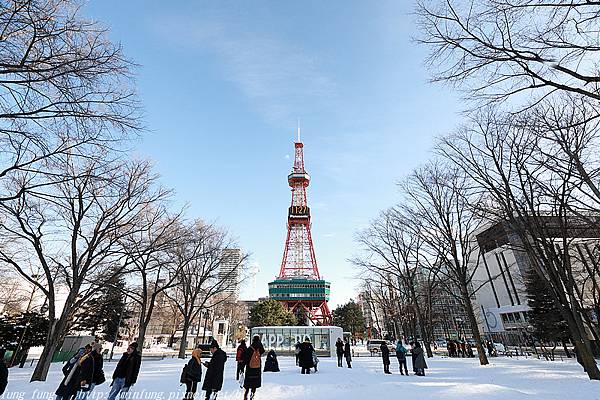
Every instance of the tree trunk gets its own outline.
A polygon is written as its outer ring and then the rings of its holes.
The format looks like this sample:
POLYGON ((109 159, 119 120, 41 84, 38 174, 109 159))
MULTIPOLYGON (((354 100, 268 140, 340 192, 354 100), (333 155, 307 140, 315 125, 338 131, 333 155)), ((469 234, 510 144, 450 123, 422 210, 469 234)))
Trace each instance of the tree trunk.
POLYGON ((489 363, 482 342, 478 324, 469 295, 466 285, 461 286, 461 293, 469 321, 472 333, 476 344, 480 365, 488 365, 489 363))
POLYGON ((587 336, 585 328, 580 314, 576 308, 568 307, 560 307, 561 311, 569 327, 573 340, 577 354, 577 361, 581 364, 588 376, 592 380, 600 380, 600 371, 597 365, 591 348, 591 344, 587 336))
POLYGON ((572 358, 571 354, 567 346, 566 340, 563 339, 562 341, 562 345, 565 352, 566 357, 568 358, 572 358))
POLYGON ((427 357, 430 358, 434 356, 431 349, 430 339, 428 334, 428 330, 426 324, 426 320, 423 315, 413 286, 411 284, 411 295, 413 298, 416 313, 420 329, 421 336, 426 350, 427 357))
MULTIPOLYGON (((68 306, 70 299, 67 300, 58 320, 55 320, 55 323, 50 325, 50 327, 43 350, 38 361, 31 377, 30 382, 39 381, 46 381, 47 376, 54 353, 62 345, 67 325, 68 318, 72 308, 68 306)), ((52 310, 50 313, 55 314, 52 310)))
POLYGON ((145 307, 142 307, 142 311, 141 311, 139 319, 138 335, 137 342, 138 346, 138 350, 141 354, 143 351, 145 338, 147 325, 146 313, 145 312, 145 307))
POLYGON ((187 346, 187 342, 188 332, 191 322, 190 320, 184 319, 183 324, 182 336, 180 342, 179 349, 178 358, 183 359, 185 359, 186 350, 187 346))
POLYGON ((577 360, 584 369, 585 372, 587 373, 590 380, 600 380, 600 370, 599 370, 589 345, 589 341, 586 343, 585 339, 575 337, 573 341, 575 346, 575 349, 577 353, 577 360))

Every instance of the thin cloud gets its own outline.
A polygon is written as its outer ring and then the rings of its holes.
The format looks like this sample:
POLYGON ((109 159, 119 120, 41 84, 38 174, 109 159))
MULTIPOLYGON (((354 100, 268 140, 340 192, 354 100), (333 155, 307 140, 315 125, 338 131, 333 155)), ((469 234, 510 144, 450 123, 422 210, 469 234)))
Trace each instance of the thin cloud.
POLYGON ((318 57, 307 53, 304 49, 296 45, 287 43, 280 39, 263 34, 236 30, 223 21, 215 22, 196 21, 185 17, 177 17, 160 26, 161 31, 174 39, 185 37, 188 44, 215 53, 223 66, 224 79, 234 83, 247 98, 251 100, 266 120, 272 123, 288 122, 308 105, 313 106, 318 105, 323 106, 335 96, 335 85, 332 79, 320 70, 318 57))

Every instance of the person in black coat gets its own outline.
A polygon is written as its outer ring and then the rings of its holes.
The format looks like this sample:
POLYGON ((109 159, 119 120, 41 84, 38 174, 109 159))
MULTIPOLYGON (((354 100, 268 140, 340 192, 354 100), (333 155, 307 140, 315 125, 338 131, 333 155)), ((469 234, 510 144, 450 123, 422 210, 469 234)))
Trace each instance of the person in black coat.
POLYGON ((55 393, 56 397, 56 400, 69 400, 75 395, 80 385, 79 375, 80 369, 80 361, 82 357, 91 351, 91 346, 81 347, 76 354, 71 359, 66 362, 62 368, 62 370, 64 377, 55 393))
POLYGON ((337 362, 338 367, 342 367, 342 361, 344 354, 344 343, 341 338, 338 338, 335 344, 336 348, 337 362))
POLYGON ((95 386, 99 385, 105 381, 103 367, 103 359, 101 354, 102 350, 102 345, 98 343, 94 343, 92 346, 92 350, 86 357, 82 357, 79 378, 80 383, 76 400, 86 400, 89 394, 94 390, 95 386))
POLYGON ((352 368, 351 363, 352 358, 352 354, 349 340, 348 341, 348 338, 344 339, 345 344, 344 345, 344 351, 343 353, 345 357, 347 366, 348 368, 352 368))
POLYGON ((390 362, 390 355, 389 357, 390 352, 389 347, 388 349, 387 343, 383 342, 380 346, 380 348, 384 369, 384 373, 387 374, 392 374, 389 370, 390 362))
POLYGON ((261 357, 265 350, 258 335, 253 337, 252 344, 249 346, 244 355, 244 363, 246 367, 243 387, 245 388, 244 400, 247 400, 249 392, 251 392, 250 399, 253 399, 257 388, 261 388, 261 357))
POLYGON ((213 340, 210 345, 209 349, 212 355, 211 360, 203 363, 207 369, 204 381, 202 386, 202 390, 206 391, 206 400, 209 400, 213 392, 217 392, 221 390, 223 383, 224 368, 227 357, 226 353, 220 349, 216 340, 213 340))
POLYGON ((202 377, 201 349, 194 349, 192 352, 192 356, 191 358, 184 368, 180 381, 186 385, 186 393, 183 400, 193 400, 195 393, 197 389, 197 384, 201 381, 202 377))
POLYGON ((0 349, 0 397, 4 393, 8 383, 8 369, 5 363, 4 358, 6 349, 0 349))
POLYGON ((263 370, 263 372, 280 372, 280 370, 278 364, 277 356, 274 350, 272 348, 267 354, 267 356, 265 362, 265 366, 263 370))
POLYGON ((115 400, 120 393, 124 393, 129 391, 130 387, 136 383, 141 364, 141 356, 137 350, 137 343, 132 342, 128 347, 126 352, 124 352, 115 369, 112 376, 111 390, 108 397, 108 400, 115 400))
POLYGON ((301 368, 301 374, 310 374, 310 369, 314 367, 314 363, 313 358, 314 349, 311 343, 309 338, 306 338, 304 342, 299 345, 299 352, 298 357, 299 361, 299 365, 301 368))

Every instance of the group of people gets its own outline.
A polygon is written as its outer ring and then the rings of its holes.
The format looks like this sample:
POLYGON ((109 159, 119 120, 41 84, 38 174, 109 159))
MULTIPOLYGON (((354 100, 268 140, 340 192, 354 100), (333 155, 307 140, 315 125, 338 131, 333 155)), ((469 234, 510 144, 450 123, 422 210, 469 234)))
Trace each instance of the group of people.
MULTIPOLYGON (((106 381, 103 368, 102 345, 98 343, 91 343, 79 349, 76 354, 65 363, 62 369, 64 377, 55 393, 57 400, 86 400, 95 387, 102 384, 106 381)), ((180 382, 186 386, 184 400, 193 400, 199 384, 202 380, 203 368, 207 368, 201 390, 206 391, 205 400, 214 400, 223 385, 225 364, 228 356, 219 346, 216 340, 212 340, 209 349, 211 356, 210 361, 202 361, 202 349, 193 349, 191 357, 182 370, 180 382)), ((253 399, 257 390, 262 385, 262 372, 280 372, 276 353, 271 349, 267 354, 263 371, 262 368, 262 357, 265 351, 259 336, 255 335, 249 347, 245 340, 241 340, 236 352, 236 379, 244 390, 244 400, 253 399)), ((125 397, 130 388, 136 383, 141 366, 141 355, 137 348, 137 343, 132 342, 118 362, 113 372, 108 400, 114 400, 125 397)), ((318 358, 309 338, 296 345, 296 363, 301 369, 301 374, 310 374, 311 368, 317 370, 318 358)), ((337 366, 342 367, 345 358, 347 368, 352 368, 352 353, 349 340, 338 338, 336 342, 337 366)), ((414 374, 423 376, 427 366, 421 345, 416 341, 412 346, 412 362, 414 374)), ((408 351, 399 339, 395 348, 401 375, 408 375, 407 358, 408 351)), ((8 371, 3 361, 4 355, 0 348, 0 396, 4 391, 7 383, 8 371)), ((390 350, 387 344, 382 344, 380 348, 385 373, 390 375, 390 350)))
POLYGON ((337 363, 338 367, 342 367, 342 359, 345 358, 347 366, 347 368, 352 368, 351 364, 352 358, 350 343, 346 337, 342 342, 342 338, 338 338, 336 342, 336 347, 337 363))
MULTIPOLYGON (((418 376, 424 376, 427 366, 423 349, 419 342, 411 343, 412 349, 411 353, 413 372, 418 376)), ((407 359, 408 349, 403 344, 401 340, 398 340, 395 349, 396 356, 399 364, 399 370, 401 375, 408 375, 407 359)), ((380 345, 380 350, 385 374, 391 374, 390 367, 390 350, 386 342, 380 345)))
POLYGON ((199 348, 192 350, 192 356, 188 362, 183 368, 179 382, 186 385, 186 392, 184 396, 184 400, 193 400, 198 384, 202 379, 202 366, 206 367, 206 372, 202 386, 202 390, 205 391, 205 400, 215 400, 218 392, 222 389, 224 377, 224 370, 227 359, 227 355, 219 346, 217 340, 212 340, 209 346, 211 357, 209 361, 201 361, 202 352, 199 348))
POLYGON ((447 348, 449 357, 459 357, 466 358, 464 357, 473 358, 474 356, 474 352, 471 344, 463 340, 459 342, 455 340, 449 340, 447 343, 447 348))
MULTIPOLYGON (((257 389, 261 387, 262 381, 262 377, 261 370, 262 362, 261 358, 265 351, 259 336, 255 335, 250 346, 246 346, 246 341, 242 339, 236 351, 236 359, 237 363, 236 374, 236 378, 240 383, 240 387, 244 389, 244 400, 253 399, 257 389)), ((267 354, 263 372, 280 372, 277 357, 275 351, 271 349, 267 354)))
MULTIPOLYGON (((85 400, 96 386, 103 384, 106 380, 103 368, 102 345, 98 343, 93 343, 81 348, 64 364, 62 371, 64 376, 55 392, 56 400, 85 400)), ((137 350, 137 344, 132 342, 117 364, 112 376, 111 389, 107 400, 114 400, 122 393, 126 393, 137 380, 141 362, 141 356, 137 350)))

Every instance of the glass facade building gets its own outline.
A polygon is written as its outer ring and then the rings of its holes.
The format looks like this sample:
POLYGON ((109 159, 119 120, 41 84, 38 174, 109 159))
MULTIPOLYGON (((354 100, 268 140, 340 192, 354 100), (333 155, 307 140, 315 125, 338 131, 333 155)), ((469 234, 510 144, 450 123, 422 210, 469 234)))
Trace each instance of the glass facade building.
POLYGON ((335 356, 335 343, 338 337, 343 339, 343 333, 342 328, 333 326, 267 326, 265 327, 256 327, 251 329, 251 338, 256 335, 260 336, 262 343, 266 350, 273 349, 279 354, 286 355, 290 355, 294 354, 296 343, 302 342, 307 338, 309 338, 315 349, 318 356, 324 357, 335 356))

